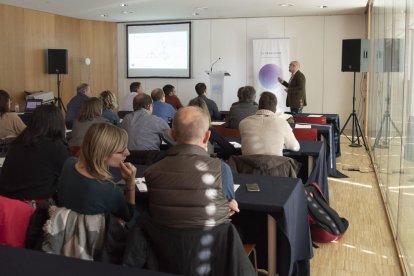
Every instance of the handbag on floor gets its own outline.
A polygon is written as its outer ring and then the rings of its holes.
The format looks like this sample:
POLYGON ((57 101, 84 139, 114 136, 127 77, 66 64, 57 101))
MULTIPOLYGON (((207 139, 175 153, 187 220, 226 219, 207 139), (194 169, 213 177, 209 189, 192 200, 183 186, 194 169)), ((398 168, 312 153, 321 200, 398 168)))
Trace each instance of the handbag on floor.
POLYGON ((347 219, 340 217, 334 209, 330 207, 328 203, 324 197, 319 187, 316 183, 310 183, 312 184, 305 185, 305 189, 308 207, 308 218, 310 226, 311 237, 313 242, 320 243, 326 243, 340 239, 347 229, 349 225, 347 219))

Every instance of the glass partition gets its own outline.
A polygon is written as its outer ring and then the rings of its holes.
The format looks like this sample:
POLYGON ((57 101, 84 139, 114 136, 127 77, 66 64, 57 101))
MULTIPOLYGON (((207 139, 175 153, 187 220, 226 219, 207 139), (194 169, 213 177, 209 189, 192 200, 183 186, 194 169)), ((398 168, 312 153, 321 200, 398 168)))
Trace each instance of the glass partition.
POLYGON ((414 17, 413 13, 414 5, 412 0, 373 0, 371 7, 371 15, 370 42, 371 50, 368 105, 367 107, 368 123, 367 133, 371 152, 383 198, 388 212, 394 236, 398 243, 406 270, 409 275, 414 275, 414 216, 412 216, 414 208, 414 99, 412 92, 414 88, 412 80, 414 76, 413 71, 414 17))

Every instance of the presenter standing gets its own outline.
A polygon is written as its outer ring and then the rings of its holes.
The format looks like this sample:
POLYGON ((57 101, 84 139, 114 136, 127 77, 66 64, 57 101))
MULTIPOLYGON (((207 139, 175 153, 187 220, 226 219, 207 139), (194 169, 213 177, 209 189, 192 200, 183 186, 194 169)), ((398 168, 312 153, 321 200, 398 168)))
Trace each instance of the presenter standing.
POLYGON ((279 82, 286 87, 285 91, 287 92, 286 106, 290 108, 292 114, 302 113, 303 107, 307 105, 306 100, 306 88, 305 90, 306 80, 304 74, 300 70, 300 65, 298 61, 292 61, 289 65, 289 71, 291 75, 289 82, 284 81, 282 78, 278 77, 279 82))

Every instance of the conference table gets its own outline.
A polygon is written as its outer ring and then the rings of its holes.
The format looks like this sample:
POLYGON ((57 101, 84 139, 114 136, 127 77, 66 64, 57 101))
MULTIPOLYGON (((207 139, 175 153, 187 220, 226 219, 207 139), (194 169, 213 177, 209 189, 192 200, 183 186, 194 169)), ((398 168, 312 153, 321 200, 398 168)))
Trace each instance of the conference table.
POLYGON ((244 243, 255 243, 259 268, 267 268, 269 275, 275 276, 277 271, 278 275, 309 275, 309 260, 313 257, 313 253, 308 221, 307 216, 307 203, 305 195, 304 187, 301 180, 296 178, 251 175, 243 174, 233 174, 235 184, 241 184, 236 193, 236 200, 238 201, 240 212, 232 217, 233 222, 239 230, 242 239, 244 243), (260 190, 259 192, 249 192, 244 185, 248 183, 258 183, 260 190))
POLYGON ((307 113, 300 113, 293 115, 294 118, 299 117, 305 117, 311 115, 311 116, 320 115, 326 117, 326 123, 330 125, 332 125, 334 141, 336 157, 338 157, 341 155, 340 142, 340 129, 341 131, 340 124, 340 119, 338 114, 327 114, 307 113))
POLYGON ((0 274, 3 275, 25 276, 30 275, 55 276, 57 275, 62 276, 89 276, 96 275, 103 276, 107 275, 144 276, 161 276, 174 275, 160 272, 109 264, 105 263, 88 261, 57 255, 48 254, 43 252, 25 249, 2 246, 0 246, 0 274))
POLYGON ((322 137, 321 141, 324 141, 326 150, 325 154, 327 166, 327 171, 329 176, 334 177, 346 177, 336 169, 336 148, 334 140, 333 126, 329 124, 313 124, 291 123, 291 128, 300 127, 304 127, 306 126, 313 129, 317 129, 318 137, 322 137))

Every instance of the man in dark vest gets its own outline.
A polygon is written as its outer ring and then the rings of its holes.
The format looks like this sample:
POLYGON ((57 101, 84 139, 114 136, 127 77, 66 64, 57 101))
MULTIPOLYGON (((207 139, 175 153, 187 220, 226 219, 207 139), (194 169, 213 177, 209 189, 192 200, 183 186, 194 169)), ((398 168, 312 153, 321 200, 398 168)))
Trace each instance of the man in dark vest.
POLYGON ((174 117, 172 130, 169 135, 178 143, 170 149, 165 158, 149 167, 144 173, 148 188, 149 198, 149 209, 152 219, 160 225, 175 228, 199 228, 218 225, 229 222, 229 217, 240 210, 234 197, 234 188, 233 178, 229 166, 219 159, 210 157, 206 150, 210 136, 208 115, 199 107, 192 106, 179 109, 174 117))
POLYGON ((298 61, 292 61, 289 65, 289 71, 292 75, 288 83, 279 77, 278 79, 281 84, 286 87, 285 91, 287 92, 286 107, 290 107, 292 114, 302 113, 303 107, 307 105, 306 100, 306 90, 305 88, 306 84, 306 80, 304 74, 300 70, 300 65, 298 61))

